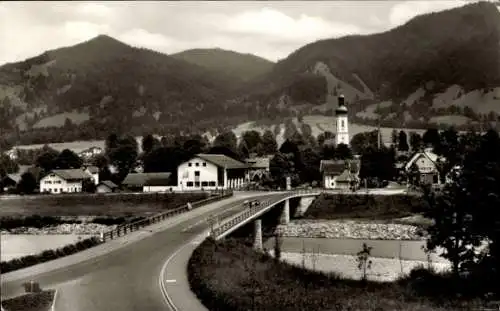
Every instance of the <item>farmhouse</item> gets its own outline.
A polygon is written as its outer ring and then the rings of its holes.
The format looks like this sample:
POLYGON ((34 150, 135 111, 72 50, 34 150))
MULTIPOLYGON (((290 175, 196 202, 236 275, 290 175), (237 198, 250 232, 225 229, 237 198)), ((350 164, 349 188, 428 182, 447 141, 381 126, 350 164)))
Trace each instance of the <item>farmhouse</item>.
POLYGON ((47 175, 40 180, 40 193, 67 193, 82 192, 83 184, 84 180, 91 180, 92 176, 85 172, 81 169, 65 169, 61 170, 53 170, 47 175))
POLYGON ((0 183, 3 188, 3 191, 8 191, 16 188, 21 179, 21 174, 17 173, 13 173, 15 174, 8 174, 2 178, 0 183))
POLYGON ((106 193, 115 192, 118 188, 118 186, 116 184, 109 180, 106 180, 99 183, 96 188, 96 192, 99 193, 106 193))
POLYGON ((405 168, 407 175, 412 175, 414 170, 416 175, 418 174, 420 182, 424 184, 428 184, 437 185, 441 184, 441 179, 440 173, 438 167, 439 158, 436 154, 431 151, 431 148, 427 148, 422 152, 418 152, 413 155, 410 160, 406 163, 405 168))
POLYGON ((254 158, 250 158, 245 161, 248 167, 248 172, 247 170, 248 178, 251 181, 257 181, 261 180, 264 176, 268 175, 270 170, 270 159, 267 157, 252 157, 254 158))
POLYGON ((356 159, 351 160, 321 160, 320 165, 320 171, 323 177, 323 184, 324 188, 329 189, 351 189, 358 186, 359 182, 360 160, 356 159))
POLYGON ((95 185, 98 185, 99 183, 99 168, 95 166, 84 166, 82 169, 88 174, 91 176, 93 181, 95 185))
POLYGON ((248 183, 248 176, 247 171, 248 165, 225 155, 219 154, 199 154, 178 166, 177 172, 178 180, 177 187, 180 191, 199 190, 204 189, 208 190, 223 189, 235 189, 243 187, 248 183))
POLYGON ((170 191, 173 187, 171 179, 171 173, 167 172, 162 172, 160 173, 129 173, 124 180, 122 184, 126 189, 131 191, 154 192, 161 192, 170 191))

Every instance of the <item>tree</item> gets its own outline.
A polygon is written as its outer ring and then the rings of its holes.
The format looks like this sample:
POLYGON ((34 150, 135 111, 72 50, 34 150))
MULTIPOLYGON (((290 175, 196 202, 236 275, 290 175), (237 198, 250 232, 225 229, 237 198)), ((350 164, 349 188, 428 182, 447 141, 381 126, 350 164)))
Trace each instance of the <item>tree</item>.
POLYGON ((144 153, 148 153, 152 151, 154 147, 159 145, 159 143, 157 139, 151 134, 146 134, 148 135, 144 135, 142 139, 142 149, 144 153))
POLYGON ((336 158, 339 159, 345 160, 346 159, 351 159, 353 155, 352 156, 352 152, 348 145, 344 144, 339 144, 336 148, 336 158))
POLYGON ((131 136, 126 136, 118 140, 118 146, 111 150, 109 156, 110 164, 111 164, 117 167, 119 172, 117 177, 117 181, 122 181, 129 172, 134 165, 136 161, 138 154, 138 146, 137 142, 135 138, 131 136))
POLYGON ((391 133, 391 141, 393 146, 398 146, 398 133, 396 129, 393 129, 391 133))
POLYGON ((83 160, 76 154, 72 151, 68 149, 64 149, 57 157, 54 162, 54 168, 61 169, 73 169, 80 168, 83 164, 83 160))
POLYGON ((422 138, 423 138, 423 142, 425 146, 435 148, 439 145, 440 141, 440 135, 438 130, 434 128, 431 128, 427 129, 422 138))
POLYGON ((18 172, 19 168, 18 164, 11 159, 7 156, 3 154, 0 154, 0 179, 6 175, 9 174, 18 172))
POLYGON ((273 157, 270 162, 270 173, 273 179, 275 184, 284 189, 286 185, 286 177, 291 177, 292 183, 297 184, 298 176, 295 168, 295 164, 293 160, 293 154, 276 153, 273 157))
POLYGON ((358 133, 353 136, 351 140, 350 145, 353 151, 357 154, 363 154, 365 150, 372 148, 377 148, 378 146, 378 132, 379 131, 376 130, 369 132, 364 132, 358 133))
POLYGON ((105 150, 106 154, 108 154, 114 149, 118 147, 119 139, 117 134, 113 133, 107 137, 107 138, 105 142, 105 150))
POLYGON ((287 139, 281 146, 279 150, 279 152, 284 154, 288 154, 290 153, 294 155, 298 154, 299 150, 298 146, 297 145, 294 141, 287 139))
POLYGON ((258 147, 262 142, 262 138, 259 132, 258 132, 254 130, 250 130, 252 131, 247 131, 242 134, 242 137, 241 141, 244 141, 249 153, 251 153, 255 152, 258 147))
POLYGON ((88 179, 84 179, 82 183, 82 191, 85 192, 89 193, 93 193, 96 191, 96 187, 95 183, 92 180, 88 179))
POLYGON ((51 170, 55 168, 56 161, 58 157, 59 153, 56 151, 51 149, 45 151, 36 159, 35 163, 38 167, 42 168, 45 172, 49 172, 51 170))
POLYGON ((408 142, 407 140, 407 136, 406 132, 401 130, 399 133, 398 138, 398 142, 397 147, 399 151, 401 151, 405 152, 409 150, 408 142))
POLYGON ((262 138, 262 144, 261 153, 263 153, 259 155, 265 155, 274 154, 277 150, 278 148, 275 136, 274 135, 270 130, 266 130, 263 135, 262 138))
POLYGON ((386 180, 392 180, 396 174, 395 169, 395 154, 394 149, 390 148, 383 147, 380 149, 372 147, 366 150, 361 156, 361 161, 360 178, 376 178, 381 181, 386 180))
POLYGON ((326 142, 324 141, 335 138, 335 134, 329 131, 326 131, 318 135, 317 139, 317 143, 321 146, 326 142))
POLYGON ((429 203, 429 207, 425 215, 435 222, 426 230, 429 234, 427 245, 427 250, 433 250, 437 247, 442 247, 445 251, 441 256, 449 260, 452 265, 452 272, 457 279, 461 271, 474 261, 476 247, 480 246, 481 240, 480 235, 474 233, 472 211, 475 207, 475 202, 471 202, 471 198, 463 189, 460 180, 456 180, 451 184, 446 185, 444 189, 439 195, 435 195, 432 191, 426 191, 426 198, 429 203))
POLYGON ((235 134, 231 131, 227 131, 218 135, 215 139, 213 143, 213 147, 225 147, 231 150, 235 151, 237 148, 237 138, 235 134))
POLYGON ((410 144, 412 152, 417 152, 421 149, 422 143, 422 138, 418 133, 414 132, 410 132, 410 144))
POLYGON ((34 176, 31 172, 26 172, 21 175, 21 179, 18 184, 17 187, 19 193, 26 194, 33 194, 37 186, 37 182, 34 176))
POLYGON ((302 166, 299 173, 300 180, 304 182, 310 182, 317 181, 321 179, 321 175, 319 169, 321 158, 319 154, 313 148, 309 147, 301 151, 301 162, 302 166))
POLYGON ((247 144, 245 140, 242 139, 239 144, 238 147, 238 153, 240 156, 240 157, 244 159, 249 159, 250 149, 247 144))

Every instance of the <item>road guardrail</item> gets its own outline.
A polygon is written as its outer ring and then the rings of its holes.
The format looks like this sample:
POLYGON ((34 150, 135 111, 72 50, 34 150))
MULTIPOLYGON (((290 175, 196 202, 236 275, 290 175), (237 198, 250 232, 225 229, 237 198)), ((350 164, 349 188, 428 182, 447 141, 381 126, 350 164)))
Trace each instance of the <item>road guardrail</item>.
POLYGON ((117 226, 115 229, 105 232, 101 234, 101 239, 103 242, 117 238, 127 234, 131 232, 139 230, 150 225, 158 223, 168 218, 178 215, 182 214, 192 209, 227 198, 231 197, 233 195, 233 191, 229 190, 222 190, 218 191, 213 191, 209 193, 213 195, 206 199, 183 205, 177 208, 173 209, 148 217, 148 218, 131 223, 117 226))

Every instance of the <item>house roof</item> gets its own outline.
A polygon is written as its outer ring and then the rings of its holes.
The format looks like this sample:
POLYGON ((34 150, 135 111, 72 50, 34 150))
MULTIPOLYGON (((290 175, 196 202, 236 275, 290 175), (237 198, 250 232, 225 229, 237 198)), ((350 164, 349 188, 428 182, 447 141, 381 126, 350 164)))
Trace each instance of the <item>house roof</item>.
POLYGON ((246 163, 252 168, 269 168, 270 163, 270 159, 266 157, 253 157, 255 158, 250 158, 246 160, 246 163))
POLYGON ((85 169, 88 170, 91 174, 95 174, 99 173, 99 168, 95 166, 89 166, 85 169))
POLYGON ((122 184, 128 186, 149 186, 168 185, 170 179, 171 173, 167 172, 163 172, 159 173, 129 173, 123 181, 122 184))
POLYGON ((332 175, 338 175, 343 174, 344 170, 349 169, 349 173, 358 174, 360 169, 360 159, 354 159, 352 160, 320 160, 320 170, 323 174, 332 175))
POLYGON ((90 179, 91 177, 90 175, 85 172, 81 169, 55 169, 57 170, 52 170, 51 173, 55 174, 60 177, 66 180, 79 180, 90 179))
POLYGON ((14 174, 8 174, 5 176, 4 176, 3 180, 9 179, 16 183, 17 185, 21 179, 21 174, 17 173, 12 173, 14 174))
POLYGON ((99 185, 103 185, 109 187, 111 189, 118 188, 118 186, 116 184, 109 180, 103 180, 105 181, 101 181, 99 185))
POLYGON ((337 181, 335 182, 350 182, 354 180, 356 180, 356 178, 349 170, 345 169, 335 180, 337 181))
POLYGON ((405 168, 407 171, 419 158, 424 157, 425 157, 435 164, 438 160, 438 155, 427 149, 428 150, 426 150, 422 152, 418 152, 413 155, 410 160, 406 163, 405 168))
POLYGON ((209 162, 213 163, 214 165, 228 169, 244 168, 248 167, 248 165, 222 154, 197 154, 196 157, 198 157, 209 162))

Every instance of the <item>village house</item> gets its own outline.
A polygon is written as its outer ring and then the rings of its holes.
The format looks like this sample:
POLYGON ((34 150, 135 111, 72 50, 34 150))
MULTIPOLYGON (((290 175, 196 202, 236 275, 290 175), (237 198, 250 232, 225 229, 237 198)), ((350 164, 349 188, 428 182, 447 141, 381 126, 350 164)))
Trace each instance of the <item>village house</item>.
POLYGON ((202 189, 208 190, 223 189, 235 189, 242 188, 248 184, 248 176, 247 171, 248 165, 225 155, 219 154, 199 154, 178 166, 177 172, 178 176, 177 189, 181 191, 201 190, 202 189))
MULTIPOLYGON (((423 184, 437 185, 441 185, 441 178, 439 170, 438 164, 441 159, 439 159, 438 155, 432 152, 432 148, 426 148, 424 151, 415 153, 405 165, 405 171, 408 177, 414 174, 418 174, 419 181, 423 184)), ((411 184, 410 180, 407 181, 411 184)))
POLYGON ((320 171, 322 174, 323 183, 323 187, 327 189, 342 189, 346 190, 355 188, 359 186, 360 159, 353 159, 351 160, 321 160, 320 165, 320 171))
POLYGON ((167 172, 160 172, 156 173, 129 173, 123 181, 122 184, 127 190, 137 192, 164 192, 173 190, 175 186, 171 178, 171 173, 167 172))
POLYGON ((95 185, 98 185, 99 183, 99 168, 95 166, 85 166, 81 168, 85 171, 83 172, 85 172, 91 176, 93 181, 95 185))
POLYGON ((40 181, 40 193, 68 193, 83 192, 83 184, 85 180, 92 181, 92 176, 81 169, 58 169, 50 171, 48 175, 44 176, 40 181))
POLYGON ((7 192, 17 188, 17 186, 21 179, 21 174, 17 173, 12 173, 14 174, 7 174, 0 182, 1 186, 3 187, 3 191, 7 192))
POLYGON ((103 149, 99 147, 91 147, 82 151, 78 154, 82 159, 89 159, 94 157, 103 153, 103 149))
POLYGON ((270 158, 266 157, 253 157, 246 160, 245 161, 248 167, 247 170, 248 180, 256 182, 262 180, 263 176, 269 175, 270 169, 270 158))
POLYGON ((119 188, 116 184, 109 180, 104 180, 106 181, 102 181, 97 185, 96 190, 97 193, 109 193, 117 191, 119 188))

